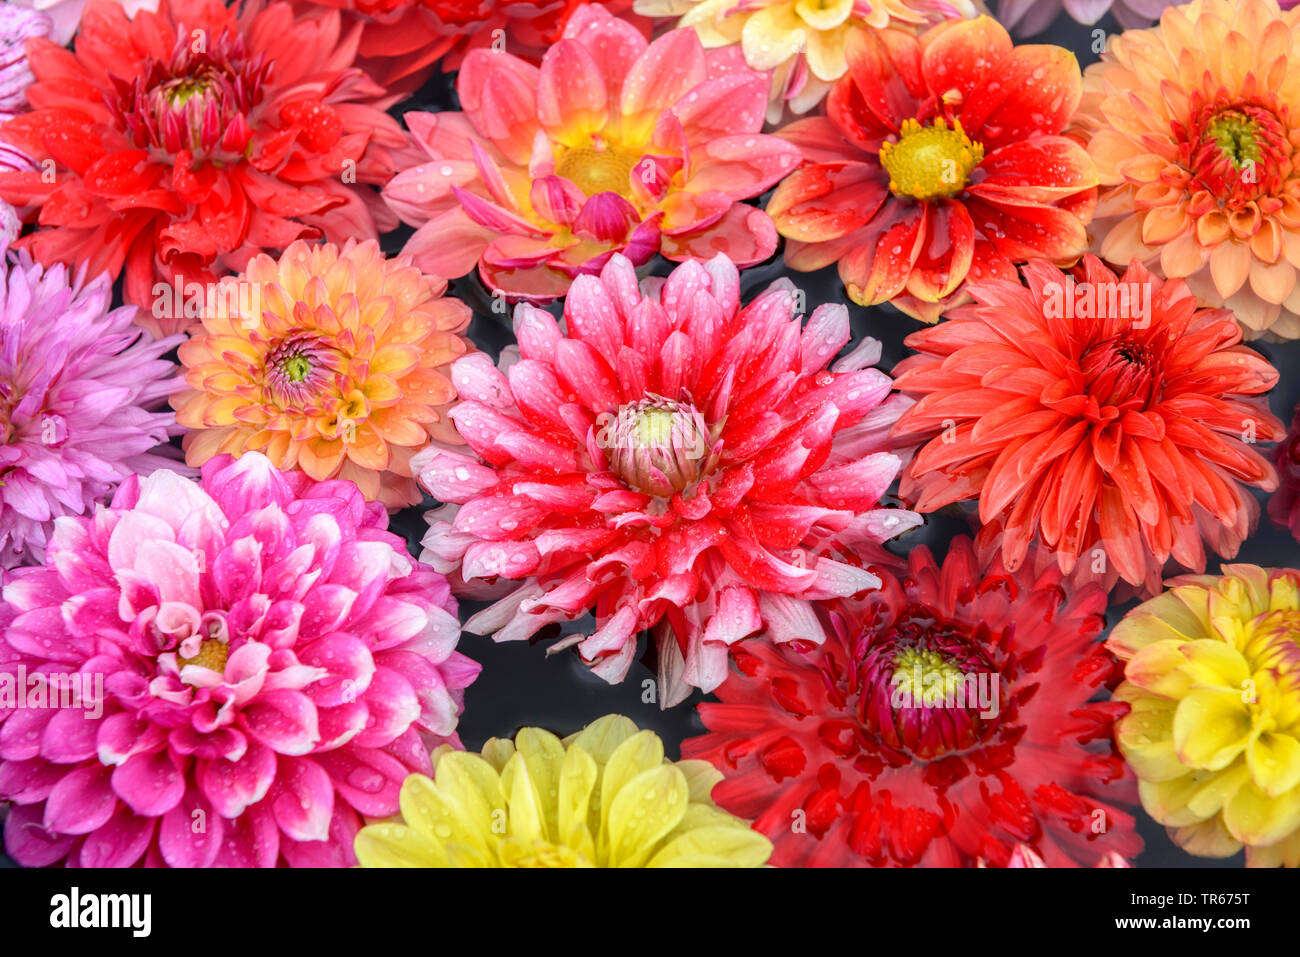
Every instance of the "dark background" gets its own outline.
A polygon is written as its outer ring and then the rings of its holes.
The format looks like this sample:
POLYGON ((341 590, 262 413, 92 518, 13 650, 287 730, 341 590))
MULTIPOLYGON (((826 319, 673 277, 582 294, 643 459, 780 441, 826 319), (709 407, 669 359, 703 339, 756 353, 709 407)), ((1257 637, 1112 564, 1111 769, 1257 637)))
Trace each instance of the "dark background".
MULTIPOLYGON (((642 701, 643 681, 654 681, 654 670, 641 661, 634 662, 623 684, 612 686, 590 673, 572 650, 546 658, 546 647, 560 634, 593 631, 594 619, 589 617, 544 630, 533 641, 502 644, 466 632, 459 649, 482 664, 482 674, 468 690, 458 732, 467 748, 477 751, 487 738, 510 736, 522 726, 540 726, 565 736, 604 714, 618 712, 661 735, 670 757, 677 758, 681 740, 705 732, 694 707, 711 697, 698 692, 668 711, 642 701)), ((785 273, 807 294, 808 312, 823 302, 841 302, 849 308, 854 336, 849 349, 866 335, 883 341, 881 368, 887 372, 909 353, 902 340, 923 325, 890 307, 864 308, 849 302, 833 266, 815 273, 786 272, 779 251, 773 259, 741 273, 743 302, 785 273)), ((476 345, 494 356, 514 339, 506 316, 494 314, 483 288, 473 276, 454 281, 448 293, 469 303, 476 313, 467 333, 476 345)), ((1139 867, 1242 867, 1244 853, 1221 862, 1193 857, 1172 844, 1161 827, 1139 810, 1136 817, 1147 848, 1137 861, 1139 867)), ((1300 546, 1288 533, 1273 526, 1265 516, 1234 560, 1271 567, 1300 565, 1300 546)), ((1300 366, 1300 343, 1253 343, 1281 372, 1280 382, 1269 396, 1273 412, 1288 425, 1300 394, 1300 381, 1289 374, 1300 366)), ((1110 15, 1094 26, 1081 26, 1062 14, 1047 32, 1024 42, 1051 42, 1073 50, 1084 68, 1099 58, 1093 50, 1098 29, 1108 36, 1119 29, 1110 15)), ((889 545, 898 554, 923 543, 941 557, 951 537, 973 530, 961 509, 926 516, 926 523, 889 545)), ((412 98, 397 105, 392 113, 457 109, 451 78, 437 74, 412 98)), ((437 504, 426 496, 425 505, 394 514, 391 527, 406 538, 413 554, 418 558, 425 529, 424 510, 437 504)), ((398 253, 411 230, 404 227, 380 240, 387 253, 398 253)), ((1112 626, 1136 601, 1110 606, 1106 620, 1112 626)), ((661 259, 654 263, 653 272, 664 275, 672 266, 661 259)), ((462 621, 482 605, 462 602, 462 621)), ((1 853, 0 866, 13 866, 1 853)), ((1211 560, 1209 572, 1217 571, 1218 563, 1211 560)), ((1266 496, 1256 492, 1263 509, 1266 496)), ((648 648, 643 634, 639 651, 648 648)))

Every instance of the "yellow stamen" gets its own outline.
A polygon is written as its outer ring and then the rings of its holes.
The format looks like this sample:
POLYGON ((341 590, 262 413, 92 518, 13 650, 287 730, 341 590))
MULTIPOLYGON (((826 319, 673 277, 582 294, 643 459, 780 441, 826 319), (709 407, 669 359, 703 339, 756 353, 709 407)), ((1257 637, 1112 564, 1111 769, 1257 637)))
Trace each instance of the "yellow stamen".
POLYGON ((898 142, 882 144, 879 151, 880 160, 890 176, 889 188, 895 195, 924 200, 955 196, 966 187, 971 173, 984 157, 984 146, 968 137, 957 120, 950 129, 943 118, 939 116, 931 126, 922 126, 915 118, 904 121, 898 142))

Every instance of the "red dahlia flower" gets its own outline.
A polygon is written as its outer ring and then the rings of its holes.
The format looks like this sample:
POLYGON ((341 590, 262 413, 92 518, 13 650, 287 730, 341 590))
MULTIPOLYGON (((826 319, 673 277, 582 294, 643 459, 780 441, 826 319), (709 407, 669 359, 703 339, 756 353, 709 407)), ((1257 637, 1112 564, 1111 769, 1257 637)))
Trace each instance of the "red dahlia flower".
POLYGON ((481 353, 462 357, 451 368, 461 401, 449 415, 478 458, 435 448, 412 457, 411 470, 447 508, 431 514, 424 559, 438 570, 471 581, 518 581, 514 592, 468 620, 467 629, 502 640, 525 639, 552 622, 575 620, 594 609, 597 630, 565 639, 602 678, 618 683, 629 669, 641 630, 656 629, 664 706, 682 699, 692 685, 709 691, 725 677, 727 645, 762 630, 774 641, 816 637, 810 601, 853 594, 879 581, 858 566, 826 557, 833 541, 864 551, 920 522, 915 513, 877 506, 902 464, 883 444, 900 407, 887 376, 872 368, 880 346, 872 340, 836 360, 851 335, 845 307, 823 304, 802 323, 789 282, 779 282, 742 309, 737 269, 722 255, 705 264, 689 262, 640 290, 630 260, 615 254, 599 276, 579 276, 565 301, 566 335, 551 315, 527 304, 515 310, 515 329, 523 357, 502 373, 481 353))
MULTIPOLYGON (((582 0, 296 0, 296 8, 305 12, 313 7, 337 8, 365 26, 358 47, 358 64, 389 90, 415 91, 439 63, 445 71, 457 70, 469 50, 486 48, 509 52, 538 63, 546 49, 559 39, 569 16, 582 0)), ((638 25, 648 36, 650 20, 630 14, 631 0, 592 0, 638 25)))
POLYGON ((1135 262, 1121 279, 1091 255, 1070 276, 1042 261, 1023 267, 1028 287, 997 279, 970 287, 976 304, 955 309, 946 322, 907 337, 906 344, 919 352, 896 366, 897 388, 919 401, 898 420, 895 435, 927 440, 904 474, 900 495, 923 513, 978 497, 981 545, 995 546, 999 532, 1002 557, 1014 569, 1025 560, 1034 539, 1047 547, 1036 552, 1039 562, 1057 561, 1064 574, 1113 586, 1118 578, 1156 593, 1167 561, 1204 572, 1206 544, 1230 559, 1254 526, 1260 509, 1243 484, 1271 491, 1278 481, 1272 466, 1253 446, 1280 439, 1283 425, 1258 398, 1277 382, 1278 373, 1263 356, 1241 343, 1242 332, 1229 310, 1200 308, 1184 281, 1161 281, 1135 262))
POLYGON ((1009 866, 1019 846, 1026 845, 1050 866, 1092 865, 1109 852, 1132 858, 1143 845, 1124 806, 1136 803, 1135 783, 1111 741, 1111 726, 1126 706, 1089 700, 1116 672, 1116 662, 1095 639, 1103 628, 1106 595, 1096 584, 1066 592, 1056 569, 1039 576, 979 565, 969 539, 955 539, 941 568, 924 546, 911 551, 905 576, 872 566, 884 583, 859 601, 841 600, 818 608, 830 634, 824 644, 747 642, 733 648, 734 669, 716 693, 721 702, 698 708, 709 733, 683 742, 682 757, 708 759, 726 776, 711 793, 719 807, 748 819, 773 841, 775 866, 1009 866))
POLYGON ((787 242, 785 260, 795 270, 814 270, 836 263, 850 297, 862 306, 889 303, 930 323, 960 296, 963 283, 991 277, 1016 279, 1015 265, 1036 257, 1071 263, 1087 248, 1086 226, 1096 200, 1097 174, 1085 150, 1061 134, 1080 100, 1082 81, 1077 61, 1070 51, 1050 45, 1013 46, 1005 29, 988 17, 944 22, 917 37, 899 30, 855 31, 847 40, 848 71, 827 96, 827 115, 796 121, 778 134, 801 148, 806 165, 783 180, 766 208, 787 242))
MULTIPOLYGON (((29 60, 37 81, 27 91, 34 110, 4 123, 0 133, 40 163, 53 160, 57 171, 52 181, 40 171, 0 173, 0 197, 16 205, 37 204, 41 228, 20 240, 41 263, 89 263, 90 274, 126 272, 126 297, 148 307, 156 282, 209 283, 223 273, 240 270, 260 251, 285 247, 297 238, 370 239, 398 222, 366 184, 384 183, 394 170, 390 150, 407 142, 395 121, 374 106, 385 91, 352 65, 357 31, 341 36, 339 14, 296 20, 289 4, 249 2, 237 13, 216 0, 162 0, 157 13, 141 11, 131 20, 116 3, 90 0, 72 52, 40 39, 29 44, 29 60)), ((184 316, 165 316, 151 325, 170 334, 189 322, 184 316)))

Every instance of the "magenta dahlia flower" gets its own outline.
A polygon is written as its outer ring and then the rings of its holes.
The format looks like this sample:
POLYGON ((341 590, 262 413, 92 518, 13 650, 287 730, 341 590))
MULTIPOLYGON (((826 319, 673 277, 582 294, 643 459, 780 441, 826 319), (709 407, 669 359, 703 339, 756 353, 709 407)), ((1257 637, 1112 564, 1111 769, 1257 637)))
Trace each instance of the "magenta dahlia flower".
POLYGON ((386 512, 346 481, 313 482, 300 472, 279 472, 258 452, 236 460, 223 455, 204 464, 200 486, 167 469, 123 483, 107 510, 57 523, 44 567, 17 570, 4 588, 0 618, 12 618, 0 641, 0 677, 25 677, 28 686, 78 689, 74 707, 0 706, 0 799, 14 802, 4 827, 5 850, 23 865, 133 866, 316 866, 353 864, 352 842, 362 818, 396 814, 400 785, 409 772, 431 773, 429 746, 444 741, 459 746, 455 730, 465 688, 480 669, 454 650, 460 633, 446 579, 408 557, 402 540, 386 530, 386 512))
POLYGON ((563 305, 567 335, 549 314, 524 303, 514 312, 521 359, 501 372, 482 353, 463 357, 451 369, 462 402, 449 415, 480 459, 432 447, 411 460, 416 476, 448 507, 431 513, 424 560, 471 583, 501 579, 522 582, 512 593, 470 619, 466 629, 502 640, 527 638, 545 625, 595 612, 597 630, 565 639, 602 678, 617 683, 628 671, 641 629, 656 629, 663 705, 679 702, 692 685, 709 691, 725 677, 728 644, 763 630, 776 641, 820 638, 808 601, 852 594, 879 585, 877 576, 824 554, 830 542, 866 549, 921 522, 915 513, 876 506, 902 465, 885 447, 886 432, 901 410, 888 377, 873 368, 880 346, 872 339, 831 365, 850 337, 848 312, 843 305, 822 305, 802 329, 793 285, 779 281, 742 309, 737 268, 721 254, 705 264, 689 262, 639 289, 631 261, 615 254, 598 275, 577 277, 563 305))
POLYGON ((9 268, 0 271, 0 568, 43 561, 46 543, 58 516, 85 514, 128 476, 174 465, 176 457, 160 446, 179 431, 171 411, 156 411, 180 382, 177 365, 159 357, 176 346, 182 336, 154 341, 133 324, 135 306, 111 310, 111 285, 106 275, 85 284, 83 271, 72 277, 63 265, 44 270, 24 252, 15 255, 9 268))

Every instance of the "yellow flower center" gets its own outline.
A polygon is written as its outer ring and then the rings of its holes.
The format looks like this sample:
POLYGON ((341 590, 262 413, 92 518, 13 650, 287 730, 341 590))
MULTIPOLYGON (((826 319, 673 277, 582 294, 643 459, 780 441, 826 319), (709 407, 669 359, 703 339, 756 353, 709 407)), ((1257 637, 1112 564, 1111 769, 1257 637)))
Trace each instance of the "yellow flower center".
POLYGON ((934 649, 905 648, 896 652, 891 684, 901 694, 906 694, 911 701, 920 702, 928 706, 955 696, 963 684, 965 673, 958 665, 934 649))
POLYGON ((196 665, 207 668, 218 673, 223 673, 228 657, 228 643, 218 639, 207 639, 202 642, 199 652, 195 656, 188 658, 177 655, 178 665, 182 668, 188 665, 196 665))
POLYGON ((615 149, 598 149, 587 147, 575 147, 567 150, 557 163, 556 174, 571 181, 589 197, 604 192, 613 192, 628 199, 632 199, 630 179, 632 171, 641 157, 635 154, 615 149))
POLYGON ((580 868, 593 866, 585 857, 569 847, 539 840, 526 843, 515 838, 506 838, 502 843, 500 850, 500 858, 504 866, 522 868, 580 868))
POLYGON ((922 126, 916 119, 907 119, 902 126, 898 142, 882 144, 879 151, 880 160, 890 176, 889 188, 895 195, 927 200, 954 196, 966 187, 971 173, 984 157, 984 145, 970 140, 957 120, 950 129, 941 116, 931 126, 922 126))

